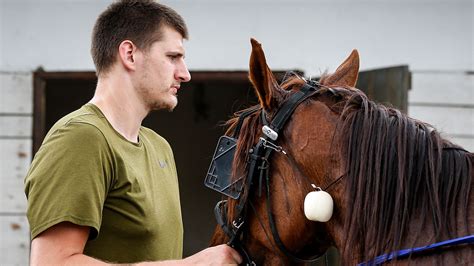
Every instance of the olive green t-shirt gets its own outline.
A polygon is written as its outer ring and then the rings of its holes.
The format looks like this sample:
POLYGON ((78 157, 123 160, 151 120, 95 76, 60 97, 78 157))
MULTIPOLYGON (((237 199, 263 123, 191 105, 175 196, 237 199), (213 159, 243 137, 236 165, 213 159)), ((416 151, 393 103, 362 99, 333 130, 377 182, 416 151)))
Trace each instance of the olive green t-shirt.
POLYGON ((176 168, 171 148, 165 140, 150 129, 144 127, 140 127, 138 144, 131 142, 115 131, 98 108, 92 104, 86 104, 80 109, 60 119, 51 129, 46 136, 41 147, 35 156, 25 181, 25 191, 28 201, 27 215, 30 226, 32 239, 42 232, 54 225, 65 221, 84 226, 90 227, 90 235, 85 247, 85 254, 108 262, 125 263, 171 259, 178 259, 182 257, 183 230, 176 168))

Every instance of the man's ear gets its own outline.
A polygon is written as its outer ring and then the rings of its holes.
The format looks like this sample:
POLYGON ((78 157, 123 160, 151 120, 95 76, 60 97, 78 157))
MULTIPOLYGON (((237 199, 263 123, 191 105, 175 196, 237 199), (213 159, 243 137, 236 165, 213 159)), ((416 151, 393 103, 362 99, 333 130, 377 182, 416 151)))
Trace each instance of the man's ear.
POLYGON ((136 66, 136 58, 138 50, 134 43, 129 40, 125 40, 120 43, 118 50, 118 56, 119 60, 125 69, 130 70, 135 70, 136 66))
POLYGON ((254 88, 259 99, 260 104, 266 111, 270 111, 277 107, 280 100, 281 101, 283 92, 279 87, 277 82, 266 62, 265 56, 262 48, 259 42, 252 38, 251 40, 252 48, 249 67, 250 67, 249 78, 254 88))

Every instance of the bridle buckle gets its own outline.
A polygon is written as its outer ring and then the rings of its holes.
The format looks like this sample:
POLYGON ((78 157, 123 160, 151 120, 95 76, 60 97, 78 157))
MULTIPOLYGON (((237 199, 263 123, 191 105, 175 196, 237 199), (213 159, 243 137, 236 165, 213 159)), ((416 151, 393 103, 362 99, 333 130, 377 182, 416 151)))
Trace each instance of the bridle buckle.
POLYGON ((238 219, 240 220, 239 222, 235 220, 232 222, 232 225, 237 229, 238 229, 244 224, 244 220, 242 219, 238 219))
POLYGON ((264 148, 269 148, 277 152, 278 152, 282 153, 286 155, 287 153, 283 150, 282 146, 279 146, 261 137, 260 136, 260 141, 262 141, 262 144, 264 148))

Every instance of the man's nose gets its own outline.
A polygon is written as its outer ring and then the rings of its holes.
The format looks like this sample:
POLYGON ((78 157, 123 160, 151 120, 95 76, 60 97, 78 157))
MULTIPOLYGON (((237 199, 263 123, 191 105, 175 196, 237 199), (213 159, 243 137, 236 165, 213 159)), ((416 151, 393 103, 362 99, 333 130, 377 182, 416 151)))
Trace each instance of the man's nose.
POLYGON ((191 80, 191 76, 190 73, 187 68, 186 64, 183 62, 182 66, 179 68, 177 70, 175 78, 180 81, 183 82, 188 82, 191 80))

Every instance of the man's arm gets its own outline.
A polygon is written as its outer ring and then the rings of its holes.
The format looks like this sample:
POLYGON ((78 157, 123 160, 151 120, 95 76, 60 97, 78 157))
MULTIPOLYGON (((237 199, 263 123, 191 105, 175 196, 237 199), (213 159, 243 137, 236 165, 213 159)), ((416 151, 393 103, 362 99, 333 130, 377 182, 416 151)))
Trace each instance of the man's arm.
POLYGON ((53 226, 42 233, 32 240, 31 247, 30 265, 45 265, 49 264, 60 265, 64 265, 70 263, 94 265, 106 265, 105 263, 90 257, 83 255, 83 251, 89 235, 89 227, 76 225, 68 222, 63 222, 53 226))
MULTIPOLYGON (((71 264, 80 265, 115 265, 98 260, 83 254, 84 248, 89 236, 89 227, 76 225, 68 222, 63 222, 53 226, 34 238, 31 244, 31 250, 30 265, 67 265, 71 264)), ((237 264, 241 263, 240 255, 234 250, 226 245, 221 245, 214 247, 208 248, 194 255, 179 261, 145 262, 136 265, 181 264, 237 264)))

